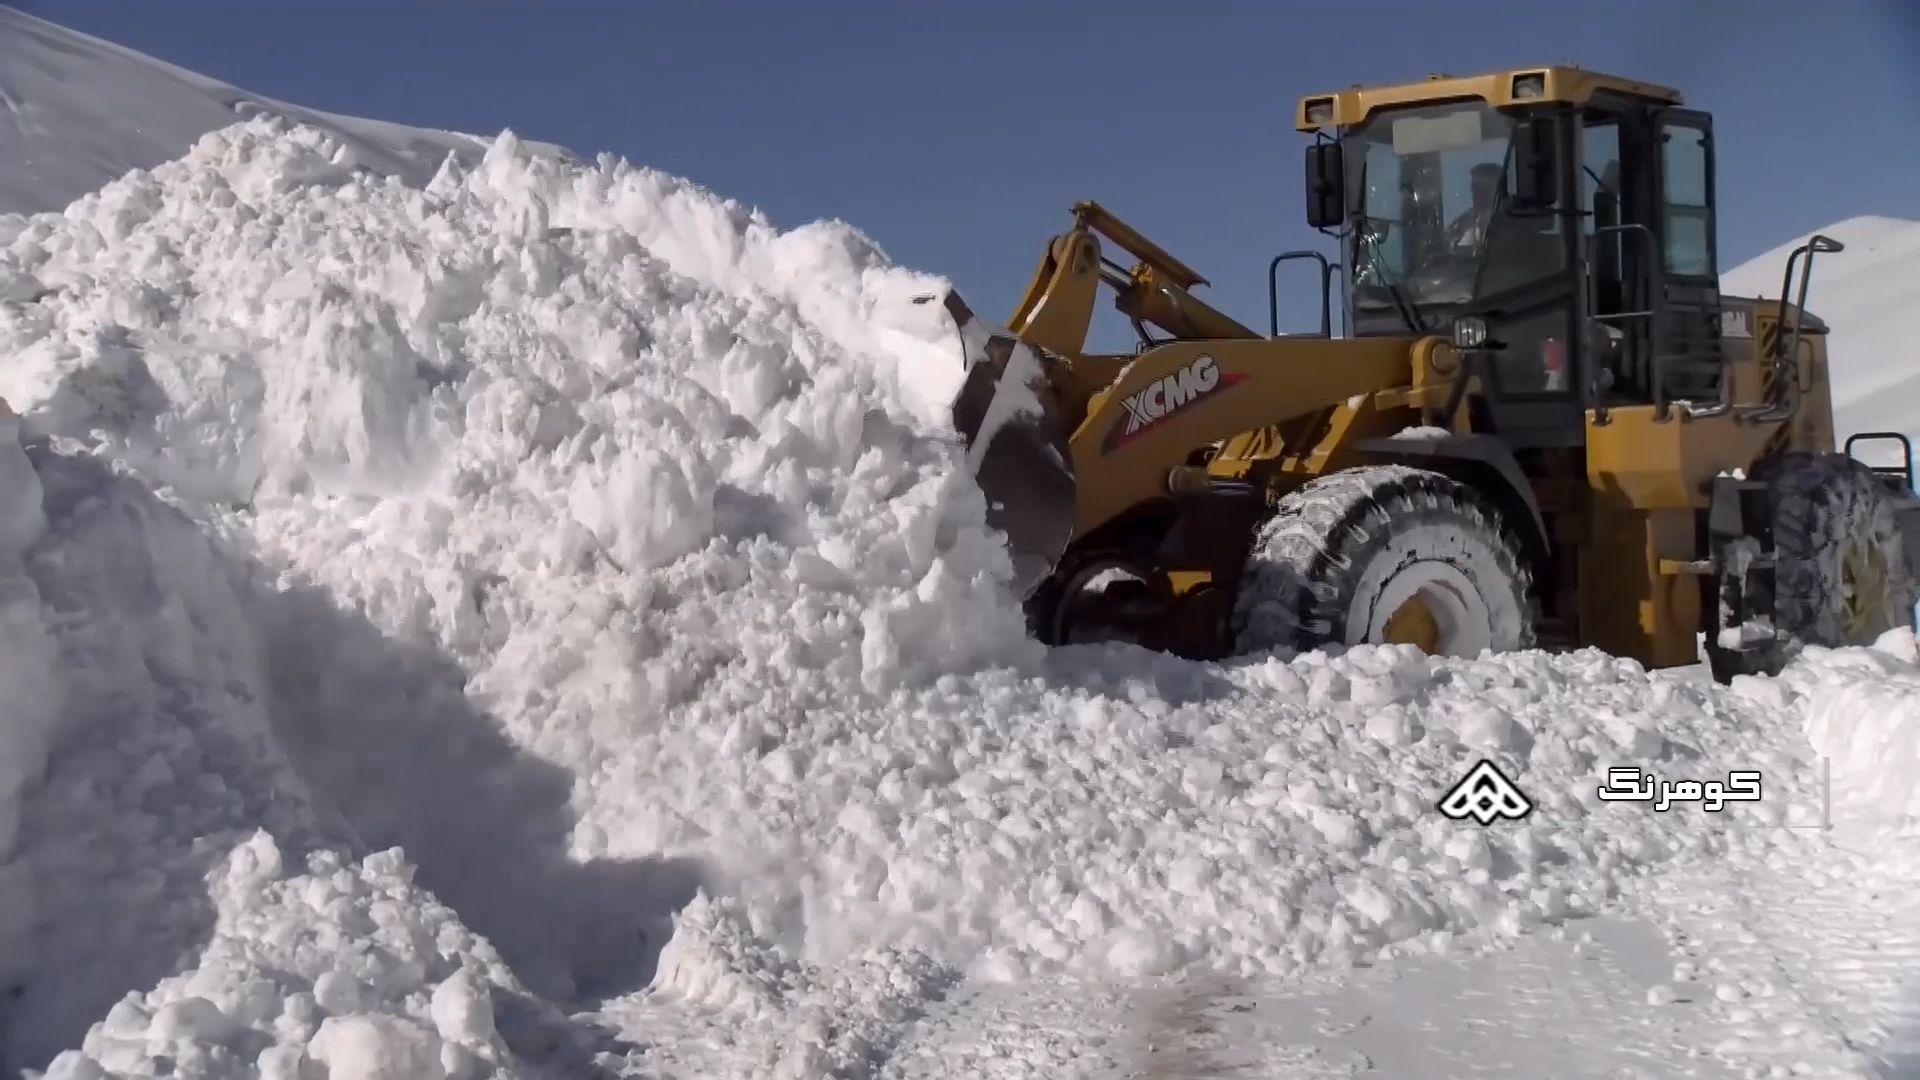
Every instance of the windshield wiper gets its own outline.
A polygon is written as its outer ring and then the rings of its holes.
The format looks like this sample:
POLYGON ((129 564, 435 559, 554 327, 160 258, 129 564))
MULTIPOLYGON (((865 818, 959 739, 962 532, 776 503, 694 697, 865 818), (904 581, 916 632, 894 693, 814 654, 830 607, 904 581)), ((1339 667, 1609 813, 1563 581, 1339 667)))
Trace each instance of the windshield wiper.
POLYGON ((1410 330, 1417 335, 1427 334, 1427 327, 1416 306, 1412 303, 1398 283, 1389 279, 1384 282, 1402 317, 1410 330))
POLYGON ((1385 287, 1397 311, 1410 331, 1418 335, 1427 334, 1427 328, 1417 309, 1385 264, 1379 245, 1378 238, 1363 229, 1359 237, 1370 253, 1367 266, 1375 271, 1376 279, 1385 287))

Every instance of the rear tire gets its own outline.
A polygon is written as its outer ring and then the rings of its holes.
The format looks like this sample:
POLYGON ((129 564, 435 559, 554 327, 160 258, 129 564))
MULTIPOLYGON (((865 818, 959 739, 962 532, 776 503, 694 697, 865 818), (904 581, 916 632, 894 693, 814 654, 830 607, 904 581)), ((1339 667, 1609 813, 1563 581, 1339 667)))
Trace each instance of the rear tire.
MULTIPOLYGON (((1767 482, 1774 548, 1771 636, 1731 648, 1710 633, 1705 647, 1714 679, 1726 683, 1736 674, 1776 675, 1808 645, 1827 647, 1866 646, 1891 629, 1914 626, 1915 585, 1908 572, 1903 537, 1885 489, 1869 468, 1845 454, 1796 451, 1762 462, 1753 477, 1767 482)), ((1717 584, 1721 600, 1742 621, 1755 614, 1745 609, 1749 583, 1736 571, 1723 573, 1717 584)))
POLYGON ((1393 465, 1357 468, 1317 478, 1282 499, 1273 516, 1260 526, 1237 593, 1233 621, 1235 652, 1248 653, 1277 648, 1302 651, 1328 645, 1411 643, 1434 655, 1470 656, 1528 648, 1536 641, 1531 576, 1519 546, 1492 503, 1474 489, 1436 472, 1393 465))

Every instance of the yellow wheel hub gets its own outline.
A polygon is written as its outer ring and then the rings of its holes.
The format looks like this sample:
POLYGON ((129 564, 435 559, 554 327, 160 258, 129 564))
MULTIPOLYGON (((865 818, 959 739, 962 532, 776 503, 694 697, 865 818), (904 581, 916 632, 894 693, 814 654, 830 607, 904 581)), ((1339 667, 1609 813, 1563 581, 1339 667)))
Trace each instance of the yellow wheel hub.
POLYGON ((1839 581, 1841 592, 1840 625, 1847 642, 1865 644, 1887 625, 1884 614, 1889 574, 1885 557, 1878 547, 1850 537, 1842 546, 1839 561, 1839 581))
POLYGON ((1412 644, 1431 656, 1438 652, 1440 643, 1440 626, 1432 610, 1422 596, 1416 594, 1404 602, 1386 621, 1381 631, 1384 644, 1412 644))

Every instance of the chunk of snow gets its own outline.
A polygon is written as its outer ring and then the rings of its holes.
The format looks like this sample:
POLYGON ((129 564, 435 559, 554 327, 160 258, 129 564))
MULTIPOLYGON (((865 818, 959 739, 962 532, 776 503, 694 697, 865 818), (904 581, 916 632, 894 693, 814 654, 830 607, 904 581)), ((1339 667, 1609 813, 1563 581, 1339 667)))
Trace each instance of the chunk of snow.
POLYGON ((447 1080, 438 1037, 431 1031, 407 1020, 385 1015, 328 1016, 307 1046, 307 1057, 325 1067, 327 1080, 447 1080))
POLYGON ((1603 729, 1625 759, 1648 759, 1660 756, 1665 748, 1666 743, 1649 715, 1642 713, 1634 715, 1607 717, 1602 720, 1603 729))
POLYGON ((1855 820, 1898 826, 1920 820, 1920 667, 1885 651, 1865 649, 1830 650, 1809 647, 1785 675, 1803 697, 1807 742, 1828 760, 1834 813, 1855 820))

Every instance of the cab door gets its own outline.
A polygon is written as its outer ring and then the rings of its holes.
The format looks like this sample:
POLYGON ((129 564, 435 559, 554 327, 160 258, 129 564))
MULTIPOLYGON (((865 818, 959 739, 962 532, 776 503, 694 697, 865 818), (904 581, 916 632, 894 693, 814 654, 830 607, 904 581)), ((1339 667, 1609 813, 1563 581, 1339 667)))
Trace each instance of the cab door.
MULTIPOLYGON (((1491 354, 1488 393, 1483 403, 1489 427, 1514 449, 1573 447, 1584 442, 1584 397, 1580 371, 1585 359, 1577 330, 1584 318, 1575 218, 1570 212, 1578 195, 1577 120, 1569 109, 1538 115, 1553 131, 1555 198, 1550 210, 1496 216, 1490 228, 1476 303, 1501 347, 1491 354), (1490 284, 1504 278, 1516 280, 1511 288, 1490 284)), ((1507 169, 1512 183, 1511 150, 1507 169)))
POLYGON ((1660 309, 1656 321, 1655 402, 1687 399, 1705 403, 1716 400, 1727 375, 1722 362, 1713 133, 1709 114, 1694 110, 1667 107, 1656 114, 1654 129, 1655 161, 1658 179, 1657 226, 1659 253, 1655 294, 1660 309))

